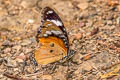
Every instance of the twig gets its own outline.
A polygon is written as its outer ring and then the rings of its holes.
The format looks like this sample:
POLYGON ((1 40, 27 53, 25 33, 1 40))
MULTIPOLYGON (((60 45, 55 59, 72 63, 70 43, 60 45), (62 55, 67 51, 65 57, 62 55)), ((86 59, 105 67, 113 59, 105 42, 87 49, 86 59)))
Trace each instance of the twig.
POLYGON ((33 80, 31 79, 26 79, 18 77, 14 75, 10 75, 9 73, 4 73, 3 75, 14 80, 33 80))

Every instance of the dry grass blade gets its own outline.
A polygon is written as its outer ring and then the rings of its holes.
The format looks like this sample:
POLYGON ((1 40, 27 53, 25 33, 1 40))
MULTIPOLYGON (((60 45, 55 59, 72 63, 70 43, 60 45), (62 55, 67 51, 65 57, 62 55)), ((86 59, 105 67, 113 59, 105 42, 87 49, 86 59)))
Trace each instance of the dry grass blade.
POLYGON ((96 55, 90 54, 88 54, 84 56, 80 59, 84 61, 85 61, 90 59, 96 55))

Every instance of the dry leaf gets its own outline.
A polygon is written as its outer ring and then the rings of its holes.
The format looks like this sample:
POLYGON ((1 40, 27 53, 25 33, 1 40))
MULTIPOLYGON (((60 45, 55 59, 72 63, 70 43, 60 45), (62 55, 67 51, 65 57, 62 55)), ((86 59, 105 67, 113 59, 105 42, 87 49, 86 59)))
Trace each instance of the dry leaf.
POLYGON ((116 64, 118 65, 112 67, 111 71, 105 74, 99 76, 102 78, 100 79, 107 78, 115 76, 119 76, 120 74, 120 73, 118 73, 120 70, 120 64, 116 64))
POLYGON ((118 11, 120 11, 120 5, 117 6, 118 11))
POLYGON ((119 37, 120 36, 120 32, 113 34, 114 35, 119 37))
POLYGON ((11 40, 15 41, 14 40, 18 41, 21 40, 21 37, 15 37, 11 40))
POLYGON ((69 37, 70 41, 69 40, 70 44, 73 44, 73 41, 74 39, 79 40, 83 37, 83 34, 81 33, 76 33, 78 34, 73 34, 69 37))
POLYGON ((119 0, 108 0, 108 4, 111 6, 114 6, 119 4, 119 0))
POLYGON ((78 40, 82 38, 82 33, 76 33, 78 34, 73 34, 72 36, 73 38, 78 40))
POLYGON ((120 53, 120 48, 117 48, 117 52, 120 53))

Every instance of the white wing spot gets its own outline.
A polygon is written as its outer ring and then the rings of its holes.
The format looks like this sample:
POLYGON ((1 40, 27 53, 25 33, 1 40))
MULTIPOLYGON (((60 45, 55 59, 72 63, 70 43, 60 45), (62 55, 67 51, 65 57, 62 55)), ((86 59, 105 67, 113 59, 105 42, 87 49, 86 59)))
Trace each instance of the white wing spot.
POLYGON ((58 20, 52 20, 48 19, 45 21, 49 21, 52 22, 58 26, 63 26, 62 22, 58 20))
POLYGON ((51 22, 52 22, 58 26, 62 26, 62 23, 58 20, 51 20, 51 22))
POLYGON ((44 33, 44 37, 47 37, 49 35, 45 34, 44 33))
POLYGON ((48 11, 47 14, 52 14, 54 12, 52 11, 48 11))
POLYGON ((46 31, 46 35, 47 34, 51 35, 52 33, 50 31, 46 31))
POLYGON ((52 33, 58 35, 59 35, 63 33, 61 31, 57 31, 51 30, 52 33))

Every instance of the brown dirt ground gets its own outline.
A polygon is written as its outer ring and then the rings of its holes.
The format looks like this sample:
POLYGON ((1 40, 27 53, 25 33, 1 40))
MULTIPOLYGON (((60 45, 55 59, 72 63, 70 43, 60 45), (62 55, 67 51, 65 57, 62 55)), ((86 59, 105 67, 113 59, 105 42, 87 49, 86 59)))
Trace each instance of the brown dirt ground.
POLYGON ((117 5, 111 6, 109 6, 107 0, 0 0, 0 80, 14 80, 12 79, 19 80, 119 80, 120 78, 120 11, 117 5), (41 22, 41 9, 46 6, 49 6, 57 11, 59 16, 61 17, 64 23, 67 30, 69 36, 70 44, 71 49, 75 50, 76 52, 72 58, 64 63, 57 63, 49 64, 44 66, 42 65, 34 66, 28 58, 24 71, 22 71, 24 61, 29 55, 34 53, 34 51, 37 47, 37 43, 35 37, 37 32, 37 28, 40 26, 41 22))

